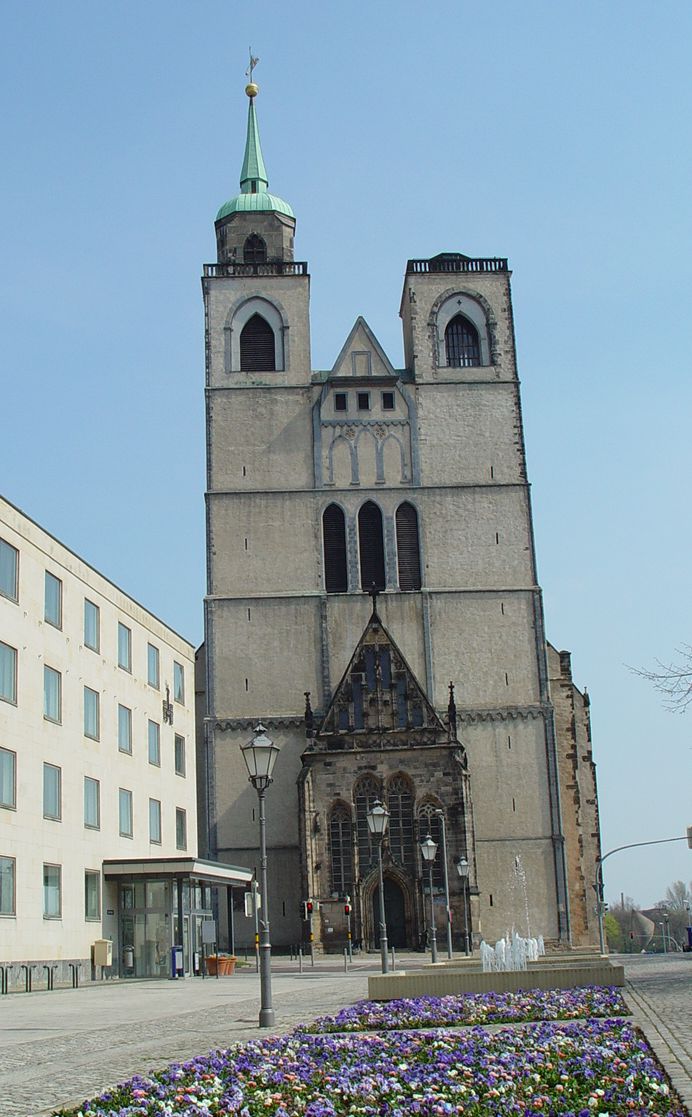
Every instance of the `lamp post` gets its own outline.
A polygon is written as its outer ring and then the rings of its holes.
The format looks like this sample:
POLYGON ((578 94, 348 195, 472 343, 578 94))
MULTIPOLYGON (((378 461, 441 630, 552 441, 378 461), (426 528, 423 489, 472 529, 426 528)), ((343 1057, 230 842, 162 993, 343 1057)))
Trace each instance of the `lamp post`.
POLYGON ((272 1027, 276 1023, 272 1002, 271 977, 271 951, 268 904, 265 805, 266 790, 272 782, 272 774, 279 749, 266 734, 265 728, 261 723, 256 726, 253 739, 241 748, 249 776, 249 780, 257 792, 259 803, 260 863, 260 885, 262 918, 260 922, 260 1000, 259 1027, 272 1027))
POLYGON ((464 947, 467 958, 470 954, 469 943, 468 881, 469 869, 469 864, 466 858, 460 858, 456 864, 457 872, 462 882, 464 909, 464 947))
POLYGON ((388 809, 377 799, 367 813, 367 820, 370 833, 377 843, 378 849, 379 883, 379 923, 381 958, 381 967, 382 973, 389 973, 388 947, 385 912, 382 852, 382 846, 387 827, 389 816, 388 809))
POLYGON ((443 877, 445 894, 447 929, 447 948, 448 958, 452 960, 453 954, 452 929, 452 924, 450 904, 446 836, 446 829, 444 812, 441 808, 435 809, 435 816, 439 819, 441 828, 443 867, 443 877))
POLYGON ((427 864, 429 872, 430 905, 431 919, 430 933, 431 943, 431 959, 433 964, 437 962, 437 948, 435 915, 433 885, 433 865, 437 851, 437 845, 433 840, 429 833, 424 840, 420 843, 420 848, 424 864, 427 864))

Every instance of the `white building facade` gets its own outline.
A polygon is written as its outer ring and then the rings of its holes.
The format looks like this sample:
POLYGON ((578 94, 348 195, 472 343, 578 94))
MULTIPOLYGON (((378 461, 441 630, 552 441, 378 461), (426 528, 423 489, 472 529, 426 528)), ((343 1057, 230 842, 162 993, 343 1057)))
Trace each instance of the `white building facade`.
POLYGON ((26 983, 25 965, 33 965, 34 982, 46 979, 51 965, 52 981, 69 980, 79 963, 81 979, 104 972, 94 965, 93 945, 101 940, 97 963, 113 952, 110 972, 128 976, 168 976, 173 943, 180 940, 180 921, 185 925, 186 969, 191 968, 199 922, 211 908, 210 883, 203 865, 196 861, 197 835, 194 720, 194 650, 191 645, 8 502, 0 498, 0 966, 8 967, 2 981, 10 988, 26 983))

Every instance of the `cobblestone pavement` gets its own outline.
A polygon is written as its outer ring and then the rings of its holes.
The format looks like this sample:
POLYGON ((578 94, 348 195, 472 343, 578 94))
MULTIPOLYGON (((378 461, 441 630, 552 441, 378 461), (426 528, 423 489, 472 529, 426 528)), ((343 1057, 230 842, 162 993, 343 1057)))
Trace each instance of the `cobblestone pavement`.
POLYGON ((692 1110, 692 954, 614 956, 612 960, 624 963, 627 984, 625 994, 637 1024, 641 1027, 691 1114, 692 1110))
MULTIPOLYGON (((0 1116, 5 1117, 42 1117, 59 1107, 77 1104, 126 1078, 258 1035, 259 989, 255 969, 240 970, 231 978, 206 980, 126 982, 14 995, 0 999, 0 1116)), ((637 1023, 641 1026, 692 1113, 692 955, 616 957, 614 961, 625 963, 627 982, 626 994, 637 1023)), ((276 1033, 286 1032, 297 1024, 367 996, 367 972, 378 972, 378 958, 364 955, 346 975, 342 965, 322 961, 298 974, 297 964, 278 964, 272 982, 277 1020, 276 1033)), ((424 964, 425 956, 415 955, 397 960, 403 969, 424 964)))

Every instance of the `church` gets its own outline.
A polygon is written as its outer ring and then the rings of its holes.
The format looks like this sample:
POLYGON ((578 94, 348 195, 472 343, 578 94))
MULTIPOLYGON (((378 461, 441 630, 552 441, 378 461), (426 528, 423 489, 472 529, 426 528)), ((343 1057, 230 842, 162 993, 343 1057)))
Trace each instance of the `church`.
MULTIPOLYGON (((270 192, 256 117, 257 85, 251 80, 240 190, 215 217, 217 261, 204 266, 207 464, 207 585, 204 646, 198 657, 200 834, 201 855, 259 871, 257 800, 240 753, 260 722, 280 750, 267 800, 269 913, 274 947, 311 942, 317 950, 342 951, 349 935, 366 950, 379 944, 379 852, 368 827, 368 811, 379 801, 389 814, 381 851, 388 943, 401 950, 422 945, 432 903, 441 942, 450 923, 455 951, 517 931, 566 947, 597 943, 594 883, 600 842, 588 699, 572 682, 570 655, 547 644, 536 566, 507 259, 469 257, 457 249, 406 262, 400 307, 405 367, 396 369, 363 317, 357 317, 328 370, 311 365, 308 264, 294 257, 296 220, 290 204, 270 192), (422 863, 421 844, 429 834, 438 848, 430 874, 422 863)), ((254 922, 245 916, 240 893, 221 917, 222 932, 239 947, 253 942, 254 922)))

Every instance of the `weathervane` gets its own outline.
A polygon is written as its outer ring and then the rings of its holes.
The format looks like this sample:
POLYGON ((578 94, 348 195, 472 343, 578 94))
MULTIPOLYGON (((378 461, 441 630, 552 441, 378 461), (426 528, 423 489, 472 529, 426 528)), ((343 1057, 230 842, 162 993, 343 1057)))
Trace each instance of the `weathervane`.
POLYGON ((259 58, 252 55, 252 51, 250 46, 249 51, 249 57, 250 59, 249 66, 245 73, 252 83, 253 80, 253 73, 254 69, 260 60, 259 58))

